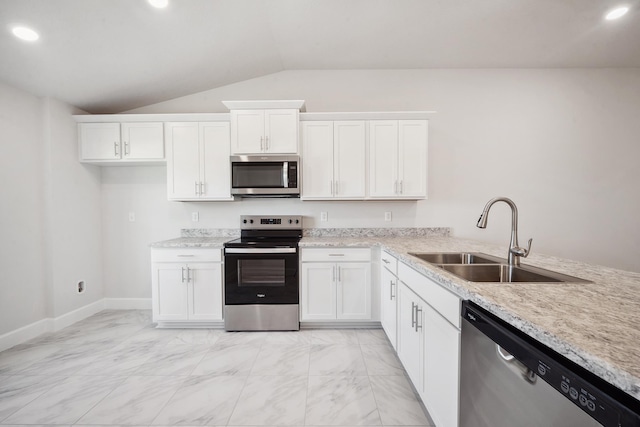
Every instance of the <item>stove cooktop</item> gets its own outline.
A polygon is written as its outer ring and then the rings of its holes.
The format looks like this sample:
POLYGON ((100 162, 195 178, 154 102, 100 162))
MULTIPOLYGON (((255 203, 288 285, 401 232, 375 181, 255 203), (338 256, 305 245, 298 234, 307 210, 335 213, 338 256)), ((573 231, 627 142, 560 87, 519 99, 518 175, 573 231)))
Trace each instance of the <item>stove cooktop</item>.
POLYGON ((240 218, 241 226, 241 237, 224 244, 225 247, 245 247, 267 248, 282 247, 297 247, 298 243, 302 236, 302 216, 251 216, 247 215, 240 218))

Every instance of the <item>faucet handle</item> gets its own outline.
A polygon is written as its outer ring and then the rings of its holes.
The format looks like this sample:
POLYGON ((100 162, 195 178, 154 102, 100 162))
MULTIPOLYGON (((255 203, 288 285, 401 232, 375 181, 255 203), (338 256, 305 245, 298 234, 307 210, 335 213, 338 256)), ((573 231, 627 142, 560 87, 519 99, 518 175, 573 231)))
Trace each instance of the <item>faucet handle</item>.
POLYGON ((528 245, 524 255, 525 258, 529 255, 533 239, 531 237, 528 241, 528 245))
POLYGON ((523 257, 525 258, 529 255, 531 247, 532 242, 532 238, 528 240, 528 244, 526 249, 521 247, 515 247, 511 249, 511 252, 517 256, 523 257))

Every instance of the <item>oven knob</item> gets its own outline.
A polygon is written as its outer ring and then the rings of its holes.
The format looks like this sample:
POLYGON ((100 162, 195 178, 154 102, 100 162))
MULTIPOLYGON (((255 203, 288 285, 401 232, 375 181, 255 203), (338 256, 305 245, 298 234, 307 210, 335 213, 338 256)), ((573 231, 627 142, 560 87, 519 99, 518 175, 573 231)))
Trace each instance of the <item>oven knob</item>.
POLYGON ((292 224, 293 222, 293 220, 291 219, 289 219, 289 224, 292 224))
POLYGON ((296 218, 295 223, 298 224, 299 222, 298 218, 297 220, 296 218))
POLYGON ((250 223, 253 224, 254 220, 252 219, 251 218, 250 223))
POLYGON ((245 223, 246 225, 247 221, 246 218, 245 220, 244 218, 243 223, 245 223))

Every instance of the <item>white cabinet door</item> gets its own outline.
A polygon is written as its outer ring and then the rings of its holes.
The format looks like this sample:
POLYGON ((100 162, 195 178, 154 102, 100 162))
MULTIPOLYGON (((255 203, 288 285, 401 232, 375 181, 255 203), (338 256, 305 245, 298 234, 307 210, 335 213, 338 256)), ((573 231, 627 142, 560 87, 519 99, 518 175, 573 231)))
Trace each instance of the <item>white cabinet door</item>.
POLYGON ((380 297, 381 301, 381 324, 387 335, 387 336, 393 347, 397 349, 397 279, 390 271, 383 267, 381 269, 381 281, 380 285, 381 293, 380 297))
POLYGON ((417 312, 415 305, 420 306, 421 301, 414 292, 409 289, 404 283, 400 282, 398 288, 398 344, 397 353, 414 386, 420 394, 422 391, 422 368, 423 364, 422 355, 422 329, 415 326, 417 321, 419 325, 423 325, 422 312, 417 312))
POLYGON ((335 264, 331 263, 302 263, 301 272, 301 320, 321 320, 336 319, 337 308, 336 305, 336 270, 335 264))
POLYGON ((361 263, 336 263, 336 269, 337 291, 337 319, 357 319, 364 320, 371 319, 371 283, 370 276, 371 264, 363 262, 361 263))
POLYGON ((294 109, 273 109, 271 110, 231 110, 231 137, 233 154, 257 154, 266 153, 275 154, 298 153, 299 111, 294 109))
POLYGON ((78 128, 80 147, 80 154, 81 160, 113 160, 121 158, 120 136, 120 123, 79 123, 78 128))
POLYGON ((365 178, 366 144, 365 121, 336 121, 334 124, 334 197, 342 199, 360 199, 365 197, 365 178))
POLYGON ((425 305, 424 310, 425 317, 424 330, 424 390, 421 394, 426 407, 437 426, 448 427, 457 427, 459 411, 459 371, 460 349, 460 331, 447 321, 430 306, 425 305))
POLYGON ((322 199, 331 198, 333 194, 333 121, 311 121, 302 123, 302 187, 301 198, 308 199, 318 198, 322 199))
POLYGON ((369 195, 372 197, 396 197, 399 189, 398 180, 398 120, 376 120, 369 122, 369 195))
POLYGON ((399 174, 398 178, 399 184, 399 197, 423 198, 427 196, 428 143, 428 124, 426 120, 399 120, 399 174))
POLYGON ((231 110, 231 132, 232 150, 233 154, 262 153, 265 147, 264 120, 264 110, 231 110))
POLYGON ((125 160, 156 160, 165 158, 164 147, 164 142, 163 123, 159 122, 134 122, 130 123, 121 123, 121 146, 122 158, 125 160))
POLYGON ((201 143, 200 156, 200 165, 202 185, 202 190, 201 199, 233 200, 230 193, 230 125, 226 122, 208 122, 199 124, 200 139, 201 143))
POLYGON ((186 266, 181 263, 158 263, 153 266, 152 290, 153 320, 158 321, 184 320, 188 318, 188 283, 186 279, 186 266))
POLYGON ((187 265, 188 271, 189 286, 188 303, 189 311, 188 316, 189 320, 222 320, 222 309, 223 305, 222 294, 222 264, 216 263, 191 263, 187 265))
POLYGON ((199 131, 198 123, 194 122, 175 122, 166 124, 167 166, 167 182, 168 200, 175 200, 196 199, 199 197, 200 175, 200 154, 199 131))
POLYGON ((265 152, 274 154, 279 153, 298 153, 298 137, 299 131, 298 127, 299 119, 299 111, 295 109, 273 109, 264 111, 265 143, 265 152))

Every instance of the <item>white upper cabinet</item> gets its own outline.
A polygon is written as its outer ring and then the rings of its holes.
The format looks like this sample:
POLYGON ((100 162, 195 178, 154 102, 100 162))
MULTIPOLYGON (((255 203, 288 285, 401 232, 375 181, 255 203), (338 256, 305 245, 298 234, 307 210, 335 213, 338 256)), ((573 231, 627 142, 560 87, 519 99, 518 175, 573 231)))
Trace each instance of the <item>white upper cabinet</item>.
POLYGON ((298 133, 299 109, 269 109, 263 110, 252 109, 248 110, 231 110, 231 128, 232 154, 296 154, 298 150, 298 133))
POLYGON ((418 199, 427 197, 428 135, 428 122, 424 120, 371 120, 369 124, 370 137, 369 166, 369 197, 391 199, 397 198, 408 199, 418 199))
POLYGON ((364 121, 311 121, 302 123, 302 198, 310 200, 337 199, 348 199, 353 200, 364 199, 366 192, 366 133, 364 121))
POLYGON ((167 188, 169 200, 232 200, 230 193, 229 128, 229 122, 171 122, 166 124, 167 148, 167 188))
POLYGON ((163 123, 159 122, 101 123, 78 123, 78 133, 80 149, 80 160, 89 163, 132 163, 161 162, 165 159, 164 150, 164 144, 163 123))
POLYGON ((302 193, 300 197, 310 199, 327 199, 333 197, 333 160, 334 156, 333 141, 333 121, 311 121, 313 122, 302 122, 302 152, 301 156, 302 164, 302 193))
POLYGON ((366 194, 366 134, 364 121, 335 121, 334 126, 334 197, 344 199, 355 199, 364 198, 366 194))

